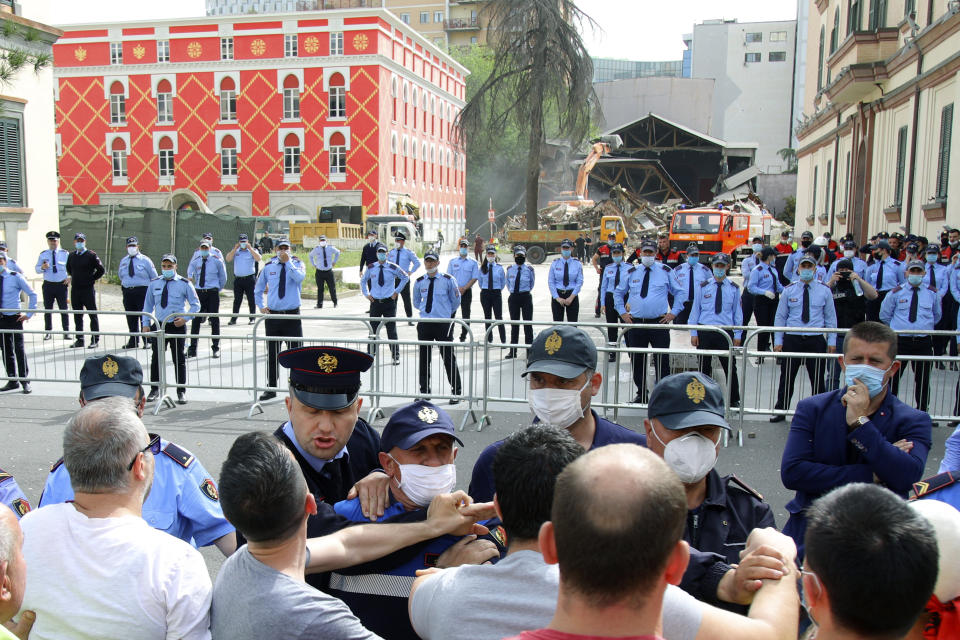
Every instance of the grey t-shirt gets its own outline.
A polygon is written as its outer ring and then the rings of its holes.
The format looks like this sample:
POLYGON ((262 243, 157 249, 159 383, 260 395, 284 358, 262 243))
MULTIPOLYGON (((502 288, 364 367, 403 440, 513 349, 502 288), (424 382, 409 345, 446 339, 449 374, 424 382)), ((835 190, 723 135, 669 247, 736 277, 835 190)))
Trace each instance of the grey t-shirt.
POLYGON ((343 602, 273 569, 253 557, 245 544, 224 563, 217 577, 213 590, 211 613, 211 630, 213 640, 317 639, 330 640, 379 640, 378 636, 366 629, 343 602))
MULTIPOLYGON (((539 552, 523 550, 512 553, 495 565, 467 565, 445 570, 425 581, 418 587, 410 601, 410 614, 414 630, 425 640, 453 640, 464 638, 475 640, 498 640, 519 635, 521 631, 545 628, 553 617, 557 602, 559 573, 557 565, 547 565, 539 552)), ((702 612, 700 603, 678 588, 668 585, 663 604, 663 639, 668 640, 694 640, 701 624, 702 612)))

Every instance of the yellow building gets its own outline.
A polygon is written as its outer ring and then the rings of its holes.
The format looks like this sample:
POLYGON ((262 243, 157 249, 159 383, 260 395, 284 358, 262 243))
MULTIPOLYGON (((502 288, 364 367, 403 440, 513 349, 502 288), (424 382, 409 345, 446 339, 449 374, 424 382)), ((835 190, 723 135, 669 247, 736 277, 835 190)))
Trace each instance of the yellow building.
POLYGON ((804 0, 810 2, 803 119, 796 132, 799 143, 796 235, 809 228, 816 235, 829 230, 836 237, 850 231, 860 243, 879 231, 905 230, 938 242, 943 225, 960 226, 960 154, 951 154, 952 131, 960 98, 960 3, 955 0, 804 0))
POLYGON ((450 47, 474 44, 486 44, 486 27, 487 19, 482 10, 487 3, 486 0, 384 0, 384 6, 437 45, 450 47))

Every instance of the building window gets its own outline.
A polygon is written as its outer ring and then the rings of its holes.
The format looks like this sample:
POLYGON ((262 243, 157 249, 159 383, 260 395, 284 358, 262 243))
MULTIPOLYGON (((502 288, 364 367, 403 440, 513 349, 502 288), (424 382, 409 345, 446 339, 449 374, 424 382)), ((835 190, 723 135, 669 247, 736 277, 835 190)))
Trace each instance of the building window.
POLYGON ((110 124, 115 125, 125 125, 125 107, 124 86, 118 81, 111 84, 110 95, 110 124))
POLYGON ((402 97, 403 119, 403 124, 406 126, 408 123, 408 115, 409 109, 408 105, 409 99, 409 85, 405 83, 402 90, 402 97))
POLYGON ((297 34, 286 34, 284 37, 284 56, 288 58, 297 57, 298 55, 298 38, 297 34))
POLYGON ((819 38, 818 60, 817 81, 817 89, 818 93, 822 90, 823 86, 824 48, 825 50, 825 30, 823 26, 821 27, 819 38))
POLYGON ((158 113, 157 120, 158 124, 173 124, 173 100, 172 89, 169 81, 165 80, 161 80, 157 87, 157 105, 158 113))
POLYGON ((952 103, 943 107, 941 115, 940 143, 939 148, 938 164, 936 180, 936 199, 940 201, 946 200, 948 191, 949 167, 952 133, 952 126, 954 106, 952 103))
POLYGON ((903 202, 904 181, 907 147, 907 140, 908 126, 901 126, 898 131, 898 140, 896 166, 895 184, 894 205, 898 207, 902 206, 903 202))
POLYGON ((14 118, 0 118, 0 206, 19 207, 25 206, 23 164, 23 146, 21 120, 14 118))
POLYGON ((300 141, 296 134, 290 133, 284 138, 284 175, 287 177, 296 177, 300 176, 300 160, 301 152, 300 141))
POLYGON ((221 81, 220 90, 220 120, 232 122, 236 120, 237 115, 236 112, 237 104, 235 83, 232 77, 226 77, 221 81))
POLYGON ((329 142, 330 170, 330 175, 346 175, 346 144, 345 139, 342 133, 336 132, 331 135, 329 142))
POLYGON ((299 82, 296 76, 292 75, 288 75, 284 80, 283 87, 283 118, 287 120, 294 120, 300 118, 300 95, 299 82))
POLYGON ((225 135, 221 141, 221 166, 222 176, 228 177, 233 176, 237 176, 237 169, 238 165, 237 158, 236 140, 230 135, 225 135))
POLYGON ((749 44, 750 43, 758 43, 762 42, 762 32, 749 32, 745 34, 745 42, 749 44))
POLYGON ((346 110, 345 106, 346 100, 346 95, 345 82, 343 76, 337 72, 329 78, 329 118, 346 118, 346 110))
POLYGON ((849 150, 846 154, 845 166, 846 166, 845 172, 844 189, 844 197, 843 201, 844 211, 846 210, 847 204, 849 197, 849 192, 851 177, 851 170, 852 166, 851 161, 851 153, 849 150))
POLYGON ((344 36, 343 32, 332 32, 330 35, 330 56, 340 56, 344 55, 344 36))
POLYGON ((420 23, 422 24, 426 24, 430 22, 430 16, 429 12, 420 12, 420 23))
POLYGON ((158 40, 157 43, 157 61, 162 63, 163 62, 170 62, 170 57, 169 40, 158 40))
POLYGON ((782 51, 774 51, 769 53, 768 58, 769 62, 786 62, 786 52, 782 51))
POLYGON ((401 13, 400 17, 401 21, 408 25, 410 24, 410 14, 406 13, 401 13))
POLYGON ((832 161, 828 160, 826 165, 824 195, 825 195, 822 213, 829 213, 831 206, 831 187, 832 161))
POLYGON ((868 18, 869 30, 874 31, 886 26, 887 0, 871 0, 869 8, 869 14, 868 18))
POLYGON ((813 193, 811 211, 814 215, 816 214, 817 204, 818 181, 819 179, 819 167, 815 166, 813 176, 813 193))
POLYGON ((110 43, 110 65, 123 65, 123 58, 122 43, 110 43))
POLYGON ((787 31, 778 31, 770 33, 769 42, 783 42, 787 41, 787 31))
POLYGON ((757 52, 751 53, 749 52, 745 54, 745 63, 754 63, 761 62, 762 57, 761 53, 757 52))
POLYGON ((848 0, 848 10, 847 14, 848 18, 847 29, 847 36, 861 29, 862 19, 862 0, 848 0))
POLYGON ((170 138, 165 136, 159 141, 158 152, 159 169, 158 174, 160 178, 173 178, 175 168, 173 143, 170 138))
POLYGON ((111 145, 112 169, 112 174, 114 181, 126 179, 128 177, 127 162, 127 150, 125 141, 121 138, 117 137, 113 141, 111 145))
POLYGON ((435 11, 434 14, 434 21, 435 23, 439 23, 443 22, 443 12, 439 11, 435 11))
POLYGON ((833 27, 830 33, 830 54, 833 54, 836 50, 838 46, 840 23, 840 15, 839 8, 835 9, 833 27))
POLYGON ((220 40, 220 46, 221 60, 234 60, 234 45, 232 37, 222 37, 220 40))
POLYGON ((904 15, 909 16, 915 12, 915 0, 905 0, 905 10, 904 15))
POLYGON ((478 39, 476 36, 472 36, 470 39, 470 43, 473 44, 478 44, 478 39))
POLYGON ((395 181, 398 174, 397 167, 397 161, 398 157, 397 150, 397 138, 395 133, 391 137, 391 147, 392 161, 391 165, 392 169, 392 176, 395 181))

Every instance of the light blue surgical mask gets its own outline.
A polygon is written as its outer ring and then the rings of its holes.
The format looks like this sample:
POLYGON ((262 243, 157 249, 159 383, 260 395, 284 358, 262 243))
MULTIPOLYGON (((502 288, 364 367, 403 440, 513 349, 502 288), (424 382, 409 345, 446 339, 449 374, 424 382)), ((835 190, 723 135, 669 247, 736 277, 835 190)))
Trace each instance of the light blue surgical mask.
POLYGON ((623 259, 623 255, 614 255, 613 258, 613 262, 616 263, 621 263, 623 259))
POLYGON ((169 269, 164 269, 163 268, 162 273, 163 278, 168 280, 173 279, 176 273, 177 272, 173 269, 167 270, 169 269))
POLYGON ((85 242, 76 242, 75 244, 75 248, 79 251, 83 251, 85 248, 85 242))
POLYGON ((805 282, 809 282, 813 280, 815 275, 815 269, 799 269, 799 278, 805 282))
POLYGON ((464 257, 467 256, 468 250, 469 249, 465 247, 461 247, 460 246, 459 251, 460 256, 464 257))
POLYGON ((927 263, 931 263, 932 264, 937 262, 939 257, 937 254, 933 253, 928 253, 925 257, 927 263))
POLYGON ((210 255, 210 251, 208 250, 200 250, 200 256, 203 257, 209 257, 210 255))
POLYGON ((712 269, 714 276, 718 279, 723 279, 726 275, 726 268, 722 267, 719 268, 715 267, 712 269))
POLYGON ((884 378, 889 369, 882 370, 870 365, 862 364, 846 364, 844 372, 846 386, 852 386, 857 379, 861 382, 868 388, 869 395, 872 399, 881 393, 885 385, 884 378))
POLYGON ((752 248, 755 253, 757 253, 761 252, 763 248, 762 244, 757 243, 752 245, 752 248))
POLYGON ((385 262, 387 256, 386 252, 379 252, 378 251, 377 256, 378 261, 383 262, 385 262))
POLYGON ((692 266, 698 265, 699 261, 699 255, 688 255, 687 258, 687 263, 692 266))
POLYGON ((907 274, 907 280, 910 285, 916 287, 921 285, 923 281, 924 275, 920 274, 907 274))
POLYGON ((567 249, 565 249, 561 251, 561 253, 563 258, 570 258, 571 256, 571 250, 567 249))

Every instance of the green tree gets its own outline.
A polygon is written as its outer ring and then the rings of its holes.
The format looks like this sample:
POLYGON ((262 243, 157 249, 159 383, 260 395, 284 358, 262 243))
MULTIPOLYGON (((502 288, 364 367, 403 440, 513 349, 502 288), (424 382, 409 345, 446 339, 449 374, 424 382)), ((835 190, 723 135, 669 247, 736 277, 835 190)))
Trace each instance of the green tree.
POLYGON ((475 136, 487 136, 515 128, 523 142, 522 148, 526 156, 524 176, 527 227, 537 229, 537 218, 541 148, 548 130, 566 139, 576 148, 590 132, 591 116, 595 102, 592 84, 592 62, 575 25, 593 22, 576 7, 574 0, 492 0, 486 10, 488 17, 488 39, 493 57, 491 71, 457 118, 457 129, 468 141, 475 136))
POLYGON ((777 153, 787 164, 787 168, 783 173, 797 173, 797 161, 796 150, 792 148, 782 148, 777 153))
MULTIPOLYGON (((23 49, 17 48, 4 51, 0 49, 0 87, 12 85, 16 76, 22 69, 30 67, 38 74, 52 63, 52 55, 48 53, 33 54, 23 49)), ((33 27, 22 27, 11 20, 3 18, 4 14, 0 14, 0 31, 5 39, 10 40, 18 37, 26 43, 31 43, 39 40, 39 33, 33 27)))

